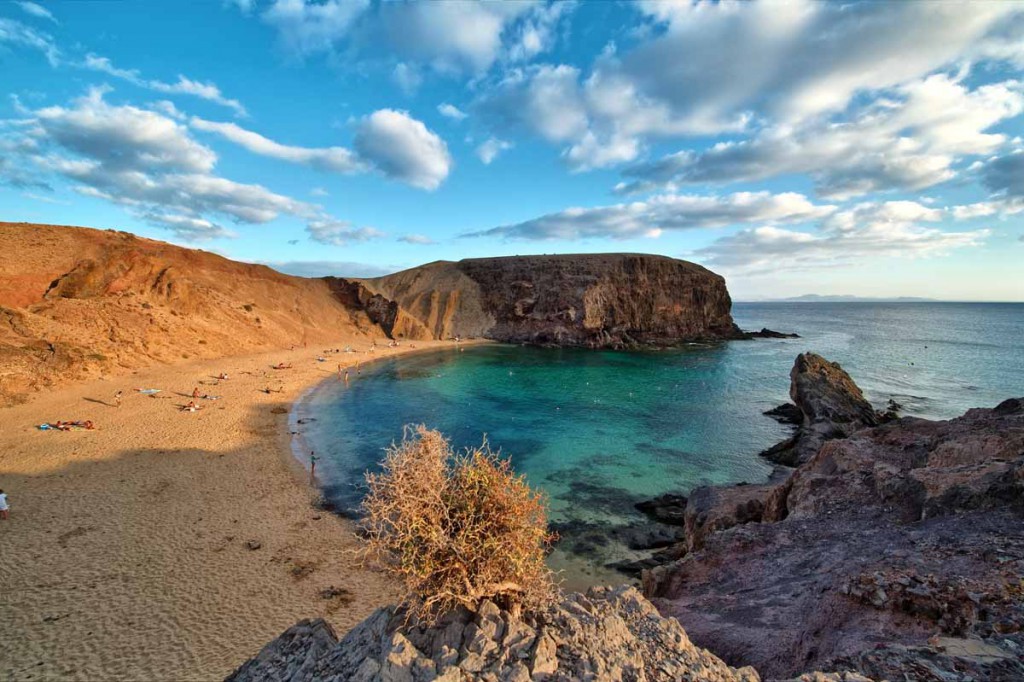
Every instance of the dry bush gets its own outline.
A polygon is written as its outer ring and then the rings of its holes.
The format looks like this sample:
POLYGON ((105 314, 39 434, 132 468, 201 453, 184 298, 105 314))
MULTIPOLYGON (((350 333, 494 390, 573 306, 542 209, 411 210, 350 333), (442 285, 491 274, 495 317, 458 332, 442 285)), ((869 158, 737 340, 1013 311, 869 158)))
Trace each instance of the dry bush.
POLYGON ((405 592, 404 603, 415 617, 433 617, 459 605, 475 610, 485 598, 513 611, 543 607, 555 594, 551 573, 545 564, 545 552, 553 537, 547 529, 544 497, 513 472, 508 461, 493 454, 486 445, 456 455, 447 440, 438 432, 420 426, 406 433, 403 442, 388 449, 381 474, 367 474, 369 491, 362 504, 367 541, 366 554, 391 575, 402 581, 405 592))

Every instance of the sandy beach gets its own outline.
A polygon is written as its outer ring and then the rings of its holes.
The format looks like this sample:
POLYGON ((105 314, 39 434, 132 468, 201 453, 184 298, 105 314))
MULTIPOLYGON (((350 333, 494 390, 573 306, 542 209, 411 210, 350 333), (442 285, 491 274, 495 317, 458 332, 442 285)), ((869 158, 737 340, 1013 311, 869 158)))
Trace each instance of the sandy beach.
MULTIPOLYGON (((316 490, 291 452, 287 409, 313 384, 336 375, 338 364, 352 365, 415 350, 408 345, 366 353, 368 342, 352 343, 357 352, 326 355, 326 362, 316 362, 321 346, 153 368, 34 395, 28 403, 3 410, 0 434, 0 487, 9 495, 11 517, 0 525, 0 679, 161 680, 220 680, 299 618, 324 617, 341 633, 395 596, 380 577, 358 566, 351 523, 315 508, 316 490), (40 423, 89 419, 95 430, 41 431, 40 423), (221 399, 198 401, 204 408, 194 413, 180 412, 194 388, 221 399), (135 388, 162 388, 155 397, 139 394, 135 388), (293 369, 274 371, 270 365, 291 362, 293 369), (113 398, 118 389, 125 392, 120 408, 113 398), (231 378, 223 382, 214 378, 223 371, 231 378), (266 386, 283 392, 263 393, 266 386)), ((416 350, 452 346, 450 342, 415 342, 416 350)))

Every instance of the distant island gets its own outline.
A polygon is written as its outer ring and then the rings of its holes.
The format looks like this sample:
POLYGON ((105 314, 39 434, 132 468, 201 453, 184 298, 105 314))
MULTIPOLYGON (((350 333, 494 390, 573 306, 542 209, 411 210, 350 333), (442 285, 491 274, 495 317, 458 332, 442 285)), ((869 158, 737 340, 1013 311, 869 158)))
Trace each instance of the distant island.
POLYGON ((794 302, 825 303, 862 302, 882 303, 927 302, 938 302, 938 299, 919 297, 868 297, 849 295, 828 295, 806 294, 800 296, 772 299, 762 299, 755 302, 794 302))

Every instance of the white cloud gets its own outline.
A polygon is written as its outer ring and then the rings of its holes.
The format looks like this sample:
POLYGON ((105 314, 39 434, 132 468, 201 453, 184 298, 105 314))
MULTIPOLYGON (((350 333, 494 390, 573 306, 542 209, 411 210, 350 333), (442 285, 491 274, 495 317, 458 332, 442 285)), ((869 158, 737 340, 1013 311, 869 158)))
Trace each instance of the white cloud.
POLYGON ((60 63, 61 53, 50 35, 36 30, 18 21, 0 18, 0 47, 7 45, 29 48, 41 52, 52 66, 56 66, 60 63))
POLYGON ((404 62, 399 62, 394 68, 392 75, 392 79, 404 93, 408 96, 415 94, 423 82, 423 78, 419 71, 414 65, 404 62))
POLYGON ((503 151, 507 151, 513 147, 512 143, 494 137, 490 137, 476 148, 476 154, 482 163, 488 165, 498 157, 503 151))
POLYGON ((756 136, 737 142, 720 142, 702 153, 684 151, 626 169, 623 173, 634 181, 620 184, 615 191, 627 193, 694 183, 722 183, 757 180, 788 174, 808 174, 815 180, 818 192, 824 196, 840 199, 872 191, 891 189, 917 190, 954 178, 954 165, 962 156, 990 154, 1006 143, 1006 135, 987 132, 991 127, 1024 111, 1024 84, 1015 80, 985 85, 972 90, 943 73, 895 89, 890 95, 859 108, 841 121, 823 117, 796 127, 781 125, 767 127, 756 136))
POLYGON ((356 228, 350 222, 331 219, 310 220, 307 225, 307 231, 313 241, 329 245, 342 246, 352 242, 362 242, 387 236, 383 232, 370 227, 356 228))
POLYGON ((447 103, 443 103, 438 105, 437 109, 440 114, 446 117, 457 121, 461 121, 467 118, 467 114, 452 104, 447 103))
POLYGON ((437 243, 428 236, 420 234, 407 234, 398 238, 398 241, 411 244, 422 245, 432 245, 437 243))
POLYGON ((499 57, 502 47, 502 35, 508 25, 535 8, 524 2, 449 2, 429 3, 400 1, 380 4, 380 18, 383 31, 392 47, 408 57, 429 64, 440 71, 469 72, 481 72, 487 70, 499 57))
POLYGON ((550 49, 556 40, 559 22, 575 5, 567 2, 410 2, 403 0, 380 3, 371 12, 369 0, 278 0, 262 14, 262 20, 277 29, 280 46, 291 56, 302 58, 319 53, 333 54, 344 49, 369 51, 376 47, 386 47, 382 51, 412 69, 417 66, 428 66, 437 72, 482 74, 497 62, 524 61, 550 49))
POLYGON ((310 195, 318 197, 325 197, 329 196, 329 192, 325 188, 321 187, 313 187, 310 191, 310 195))
POLYGON ((225 97, 215 84, 196 81, 179 74, 177 81, 173 83, 144 79, 137 70, 124 69, 116 67, 108 58, 89 53, 79 66, 83 68, 103 73, 125 81, 137 86, 165 94, 194 96, 233 109, 238 116, 247 116, 245 108, 238 100, 225 97))
POLYGON ((262 15, 262 20, 276 29, 281 47, 288 53, 299 59, 320 52, 330 52, 335 43, 346 37, 353 23, 370 5, 369 0, 326 0, 322 2, 308 2, 304 0, 276 0, 262 15))
POLYGON ((162 213, 146 213, 143 218, 153 224, 169 229, 181 239, 192 242, 209 240, 219 238, 236 236, 234 233, 210 221, 192 216, 162 213))
POLYGON ((858 261, 889 257, 916 258, 945 255, 957 249, 980 245, 991 233, 985 229, 961 232, 951 232, 933 227, 921 226, 920 222, 933 223, 942 220, 947 212, 908 201, 879 203, 862 203, 848 210, 836 213, 823 220, 818 231, 812 233, 769 226, 750 228, 720 239, 692 254, 709 266, 735 273, 775 273, 782 269, 820 269, 858 261))
POLYGON ((232 142, 241 146, 253 153, 290 162, 309 166, 323 171, 348 174, 362 171, 366 169, 352 151, 341 147, 311 148, 283 145, 259 134, 242 128, 233 123, 215 122, 193 117, 189 124, 196 129, 217 134, 232 142))
MULTIPOLYGON (((74 183, 72 187, 77 193, 121 205, 140 218, 173 231, 180 237, 191 240, 231 236, 212 216, 220 216, 241 224, 263 224, 285 215, 303 219, 313 230, 342 239, 341 223, 319 206, 279 194, 259 185, 235 182, 212 173, 217 159, 213 151, 191 138, 187 127, 160 112, 127 105, 112 105, 103 98, 107 90, 94 88, 68 106, 50 106, 31 113, 34 117, 22 126, 21 139, 0 138, 15 163, 10 165, 16 170, 34 168, 39 174, 60 176, 74 183)), ((351 238, 366 238, 373 232, 347 227, 351 238)), ((0 175, 8 174, 7 164, 0 164, 0 175)))
POLYGON ((27 1, 21 1, 16 3, 25 12, 35 17, 58 23, 53 14, 46 8, 38 3, 27 1))
POLYGON ((673 195, 656 196, 646 201, 592 208, 572 208, 517 224, 502 226, 470 234, 465 236, 494 236, 531 240, 603 238, 623 239, 659 236, 665 230, 713 228, 758 222, 768 222, 784 224, 801 223, 822 218, 832 213, 836 207, 825 205, 815 205, 804 196, 796 193, 742 192, 723 196, 673 195))
POLYGON ((157 113, 130 106, 116 107, 104 102, 105 89, 93 88, 71 108, 57 106, 40 109, 36 114, 38 123, 45 137, 78 154, 92 159, 107 172, 135 171, 139 169, 196 172, 209 172, 217 160, 213 151, 191 139, 185 127, 174 121, 157 113))
POLYGON ((975 59, 1008 59, 1024 52, 1008 50, 1001 57, 993 46, 998 38, 1006 46, 1024 44, 1024 22, 1013 21, 1024 15, 1024 5, 1005 3, 832 3, 803 0, 788 3, 756 2, 645 3, 639 6, 654 24, 637 46, 621 55, 612 45, 597 59, 587 74, 569 65, 545 65, 515 72, 481 97, 479 104, 497 126, 518 122, 552 143, 562 144, 565 158, 577 170, 604 167, 638 158, 649 139, 744 132, 767 124, 781 131, 843 111, 858 98, 890 89, 901 89, 937 71, 975 59))
POLYGON ((385 109, 374 112, 359 122, 354 143, 355 148, 360 157, 373 165, 385 175, 423 189, 434 190, 446 179, 453 164, 445 142, 421 122, 409 116, 407 112, 385 109))

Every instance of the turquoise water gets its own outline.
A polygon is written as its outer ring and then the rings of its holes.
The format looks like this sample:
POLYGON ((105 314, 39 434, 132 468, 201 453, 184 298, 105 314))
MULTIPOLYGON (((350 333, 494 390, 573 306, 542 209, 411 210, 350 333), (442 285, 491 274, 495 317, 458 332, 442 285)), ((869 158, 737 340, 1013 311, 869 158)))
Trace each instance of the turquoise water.
POLYGON ((562 537, 552 558, 570 586, 621 578, 604 567, 608 562, 644 556, 620 543, 618 530, 643 523, 632 503, 666 492, 686 492, 698 485, 764 481, 772 469, 756 453, 787 436, 788 430, 760 413, 788 399, 788 374, 797 353, 810 349, 844 365, 876 406, 892 397, 905 406, 907 415, 947 419, 975 406, 991 406, 1008 397, 1024 395, 1024 304, 736 304, 733 315, 742 328, 796 331, 802 339, 749 341, 689 346, 678 350, 634 353, 496 346, 424 353, 373 363, 346 386, 340 381, 327 381, 309 394, 295 416, 316 419, 299 426, 307 445, 321 457, 318 470, 326 495, 342 509, 353 509, 361 498, 363 473, 380 459, 384 447, 401 437, 404 424, 423 423, 443 431, 459 448, 480 443, 484 436, 550 497, 551 518, 562 537))

